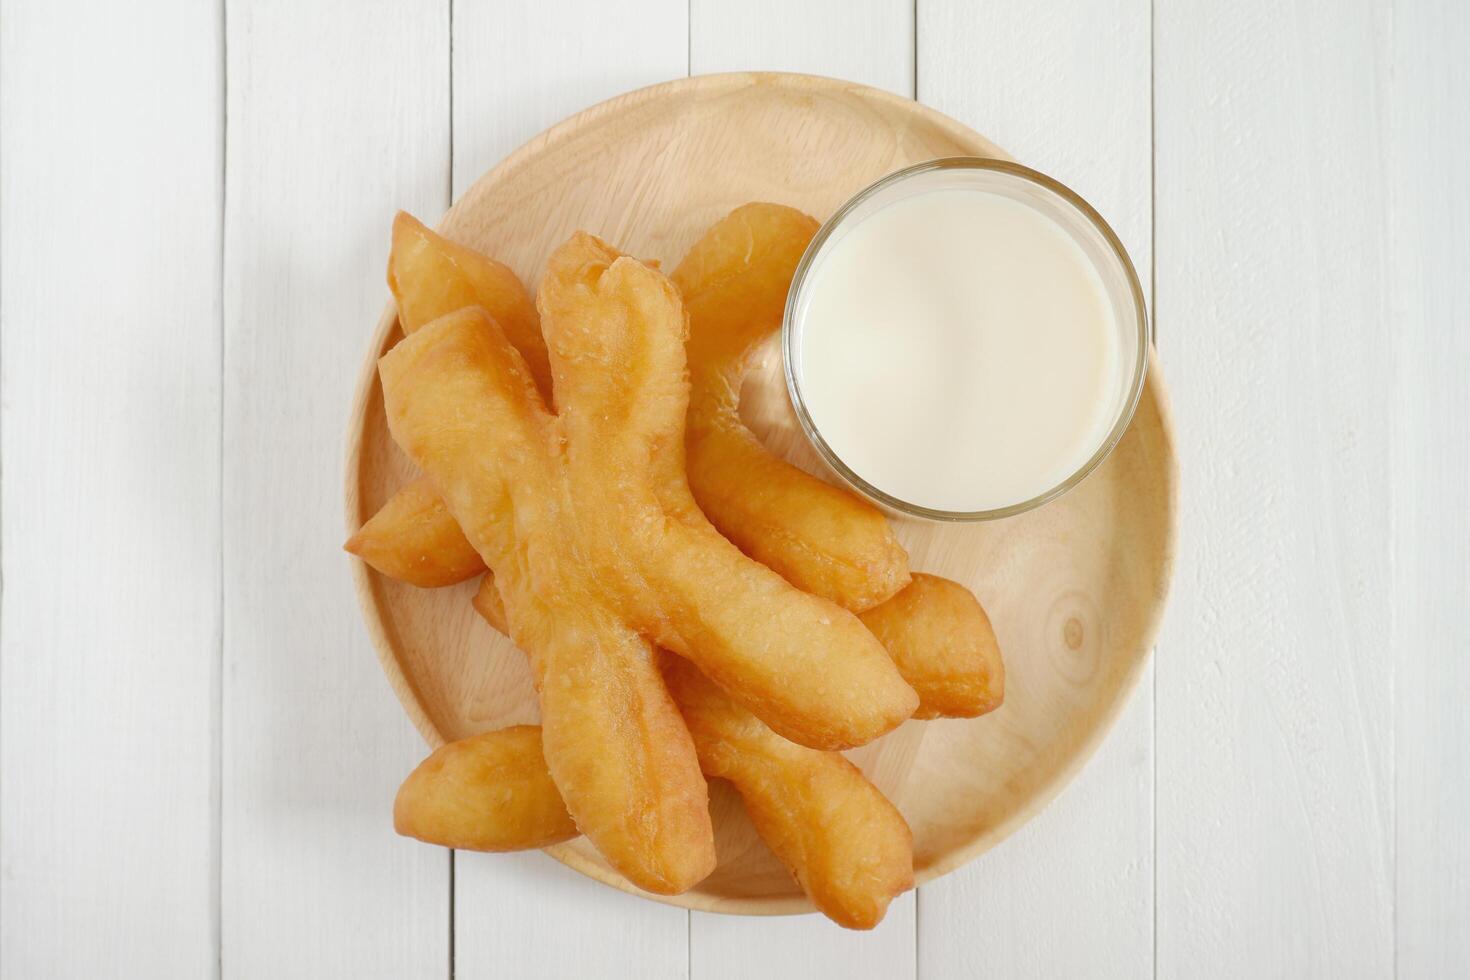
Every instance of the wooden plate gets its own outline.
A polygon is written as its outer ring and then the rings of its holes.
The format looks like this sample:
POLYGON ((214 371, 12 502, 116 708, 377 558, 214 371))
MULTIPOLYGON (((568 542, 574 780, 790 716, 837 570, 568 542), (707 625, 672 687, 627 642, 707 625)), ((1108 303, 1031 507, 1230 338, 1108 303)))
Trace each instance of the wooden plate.
MULTIPOLYGON (((1007 699, 1002 709, 982 719, 914 722, 850 755, 900 808, 913 828, 917 881, 929 881, 992 847, 1047 803, 1093 752, 1128 696, 1151 649, 1171 574, 1177 482, 1160 366, 1151 358, 1147 387, 1130 430, 1105 465, 1065 497, 1026 515, 981 526, 898 522, 914 568, 960 580, 975 591, 992 617, 1007 662, 1007 699)), ((533 287, 551 249, 578 228, 595 232, 629 252, 673 266, 702 230, 737 205, 756 199, 786 203, 824 219, 851 194, 891 170, 934 157, 971 154, 1004 157, 998 148, 962 125, 914 102, 855 84, 791 74, 730 74, 682 80, 630 93, 587 110, 538 136, 480 179, 445 216, 440 231, 507 262, 533 287)), ((389 580, 354 562, 357 589, 382 665, 406 710, 430 744, 538 718, 535 697, 521 653, 477 619, 468 603, 475 584, 425 591, 389 580)), ((755 834, 732 791, 718 782, 711 787, 720 865, 696 890, 663 901, 698 909, 755 914, 806 912, 811 906, 755 834)), ((355 531, 414 471, 388 437, 374 361, 401 336, 391 302, 373 336, 352 418, 346 496, 348 531, 355 531)), ((742 409, 770 447, 815 472, 816 462, 789 408, 774 344, 747 386, 742 409)), ((555 858, 600 881, 637 893, 583 839, 548 849, 555 858)))

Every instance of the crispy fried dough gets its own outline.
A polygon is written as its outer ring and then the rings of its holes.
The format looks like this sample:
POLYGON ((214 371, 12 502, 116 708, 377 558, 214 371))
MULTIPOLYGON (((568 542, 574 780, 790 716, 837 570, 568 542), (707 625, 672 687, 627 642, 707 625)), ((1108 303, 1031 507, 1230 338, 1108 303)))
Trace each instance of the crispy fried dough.
POLYGON ((549 363, 537 312, 531 297, 511 269, 481 253, 438 235, 406 212, 399 212, 394 220, 387 280, 398 307, 400 324, 406 336, 439 317, 469 306, 481 306, 499 323, 506 336, 523 357, 540 394, 548 399, 551 393, 549 363))
POLYGON ((892 898, 913 886, 912 835, 901 814, 854 766, 839 754, 814 750, 783 739, 711 684, 693 665, 668 656, 664 663, 665 677, 692 733, 704 773, 733 782, 758 832, 820 910, 846 928, 870 929, 881 920, 892 898))
POLYGON ((356 555, 382 574, 424 588, 442 587, 466 580, 485 570, 484 562, 465 537, 430 481, 425 477, 420 477, 401 488, 344 546, 345 550, 356 555))
POLYGON ((570 555, 558 535, 548 533, 572 507, 557 465, 557 425, 541 404, 523 360, 483 309, 470 308, 442 317, 411 335, 380 361, 387 415, 395 439, 430 477, 478 552, 497 571, 496 582, 509 613, 509 634, 528 655, 541 704, 545 757, 552 776, 576 823, 613 866, 641 888, 662 894, 686 890, 713 869, 715 858, 704 783, 689 735, 659 676, 653 648, 600 599, 593 570, 570 555))
MULTIPOLYGON (((983 608, 968 589, 950 580, 923 573, 914 573, 911 584, 891 599, 859 616, 884 645, 905 677, 920 696, 920 706, 913 716, 918 719, 945 717, 977 717, 998 708, 1004 700, 1004 667, 995 635, 983 608)), ((484 577, 472 603, 485 621, 502 633, 507 633, 504 612, 491 575, 484 577)))
MULTIPOLYGON (((708 229, 672 275, 691 317, 688 353, 692 390, 688 421, 688 479, 699 506, 725 538, 799 587, 858 612, 884 601, 908 582, 907 558, 880 511, 853 494, 808 475, 768 452, 738 418, 739 389, 755 347, 778 328, 794 269, 818 225, 812 218, 786 206, 756 203, 743 206, 708 229)), ((544 395, 545 346, 538 325, 522 309, 523 292, 506 287, 509 269, 475 255, 488 268, 475 276, 463 273, 479 267, 462 248, 435 235, 406 214, 398 216, 389 279, 402 310, 412 310, 404 330, 416 329, 423 311, 451 312, 454 304, 484 306, 498 321, 531 325, 506 335, 528 360, 544 395), (439 286, 435 274, 453 278, 451 286, 439 286)), ((465 579, 482 570, 477 564, 457 561, 469 549, 447 513, 408 508, 391 501, 353 537, 354 551, 392 578, 425 562, 420 543, 435 540, 446 553, 432 565, 463 570, 465 579), (437 528, 422 522, 429 516, 441 522, 437 528)))
POLYGON ((800 591, 766 567, 746 557, 710 525, 694 503, 683 475, 682 443, 689 388, 684 375, 685 319, 679 295, 665 277, 589 235, 579 233, 553 254, 537 296, 566 438, 565 469, 579 545, 631 624, 660 645, 692 660, 716 683, 784 736, 817 748, 832 749, 864 744, 896 726, 917 708, 917 699, 877 642, 853 615, 827 600, 800 591))
POLYGON ((769 453, 738 415, 740 389, 755 349, 779 328, 795 268, 818 226, 815 220, 789 207, 756 203, 738 208, 703 235, 670 276, 681 291, 690 320, 688 355, 692 386, 687 435, 689 482, 700 507, 718 529, 735 544, 803 590, 832 599, 852 611, 863 611, 889 598, 909 582, 908 558, 879 509, 847 490, 825 483, 769 453))
POLYGON ((861 744, 894 727, 917 707, 918 699, 859 620, 833 604, 801 592, 730 545, 699 514, 679 473, 687 390, 683 375, 685 319, 677 293, 662 275, 580 233, 553 255, 540 298, 562 415, 547 415, 523 360, 494 321, 478 308, 449 315, 415 332, 379 362, 389 427, 396 441, 425 471, 482 559, 494 570, 513 638, 530 656, 541 699, 548 765, 579 826, 628 878, 653 890, 679 890, 707 871, 713 857, 707 812, 692 813, 705 797, 686 731, 669 723, 670 706, 644 635, 700 662, 716 681, 781 732, 825 749, 861 744), (608 748, 609 731, 621 742, 608 748))
MULTIPOLYGON (((672 693, 689 726, 703 769, 708 776, 729 779, 739 792, 759 833, 821 911, 846 928, 870 929, 881 920, 891 899, 913 885, 911 833, 900 813, 851 763, 838 754, 808 749, 782 739, 702 676, 694 666, 672 655, 664 655, 663 668, 672 693)), ((504 789, 526 797, 497 807, 484 806, 478 824, 472 818, 454 826, 464 837, 476 836, 502 843, 518 841, 522 849, 549 844, 556 825, 514 820, 518 812, 554 813, 561 803, 550 782, 520 781, 504 789)), ((524 737, 522 729, 506 729, 507 752, 527 755, 518 764, 508 763, 513 773, 538 770, 541 746, 524 737)), ((506 617, 492 578, 486 577, 476 595, 474 606, 493 627, 504 630, 506 617)), ((478 785, 468 791, 481 800, 491 794, 488 788, 478 785)), ((458 802, 446 799, 441 805, 458 816, 458 802)), ((494 742, 496 732, 475 738, 494 742)), ((481 777, 488 783, 496 778, 488 771, 481 777)))
MULTIPOLYGON (((406 336, 440 316, 471 306, 481 306, 501 325, 512 344, 521 352, 543 398, 551 395, 548 357, 534 304, 516 275, 505 265, 435 233, 406 212, 399 212, 394 221, 387 280, 398 307, 400 325, 406 336)), ((464 581, 484 571, 486 567, 428 481, 422 477, 406 485, 351 537, 344 547, 384 575, 422 587, 441 587, 464 581)))
MULTIPOLYGON (((788 206, 754 203, 737 209, 705 232, 673 274, 690 316, 688 358, 692 384, 687 437, 689 483, 699 506, 725 538, 802 589, 859 612, 890 598, 909 581, 907 559, 880 510, 848 491, 826 483, 771 455, 738 417, 739 390, 754 349, 779 327, 794 268, 818 226, 815 220, 788 206)), ((417 328, 428 311, 440 315, 466 305, 481 305, 506 327, 507 336, 526 358, 546 395, 546 348, 533 310, 510 270, 434 234, 407 214, 398 215, 389 275, 406 333, 417 328)), ((482 567, 457 561, 469 549, 448 514, 390 502, 353 537, 355 552, 391 578, 426 562, 420 544, 434 540, 447 553, 432 564, 474 576, 482 567), (441 523, 435 528, 424 522, 430 516, 441 523)))
POLYGON ((970 591, 958 583, 936 576, 915 572, 911 584, 883 604, 859 614, 862 621, 885 646, 903 675, 919 694, 921 702, 915 718, 976 717, 1000 707, 1004 696, 1004 668, 997 640, 984 609, 970 591))
MULTIPOLYGON (((952 589, 908 585, 907 559, 880 513, 848 492, 811 477, 771 455, 740 422, 736 411, 740 385, 751 350, 777 327, 795 265, 815 229, 816 221, 791 208, 753 203, 738 209, 707 231, 674 273, 690 314, 691 402, 687 417, 689 482, 699 506, 726 537, 798 586, 856 611, 871 610, 882 642, 922 700, 916 716, 977 715, 998 706, 999 659, 985 660, 978 655, 995 650, 994 635, 979 603, 961 601, 952 589), (958 671, 966 661, 983 670, 968 679, 958 671)), ((352 537, 347 547, 382 573, 424 586, 454 584, 481 572, 485 566, 426 481, 410 483, 352 537)), ((475 265, 452 250, 459 249, 403 214, 395 224, 395 251, 389 268, 454 270, 475 265), (424 241, 457 258, 423 259, 432 252, 424 241)), ((396 276, 400 303, 421 310, 432 305, 411 295, 419 285, 436 297, 468 295, 434 288, 426 274, 396 276)), ((497 319, 506 314, 528 319, 505 289, 484 289, 470 294, 497 319)), ((532 363, 547 363, 546 346, 538 327, 512 341, 532 363)), ((485 274, 466 282, 501 280, 485 274)), ((677 457, 666 453, 668 465, 677 466, 677 457)), ((537 381, 544 394, 550 380, 537 381)))
POLYGON ((394 827, 399 834, 454 848, 483 851, 509 851, 545 846, 575 837, 578 833, 544 762, 540 727, 523 725, 478 735, 441 746, 411 773, 400 787, 394 805, 394 827))

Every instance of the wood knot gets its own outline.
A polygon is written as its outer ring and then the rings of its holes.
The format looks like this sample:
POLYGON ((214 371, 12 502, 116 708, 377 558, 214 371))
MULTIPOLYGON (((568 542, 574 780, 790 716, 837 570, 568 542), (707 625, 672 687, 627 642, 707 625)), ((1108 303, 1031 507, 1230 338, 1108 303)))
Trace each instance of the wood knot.
POLYGON ((1064 624, 1063 633, 1064 642, 1070 650, 1077 651, 1081 649, 1084 635, 1082 625, 1079 619, 1074 616, 1068 618, 1064 624))

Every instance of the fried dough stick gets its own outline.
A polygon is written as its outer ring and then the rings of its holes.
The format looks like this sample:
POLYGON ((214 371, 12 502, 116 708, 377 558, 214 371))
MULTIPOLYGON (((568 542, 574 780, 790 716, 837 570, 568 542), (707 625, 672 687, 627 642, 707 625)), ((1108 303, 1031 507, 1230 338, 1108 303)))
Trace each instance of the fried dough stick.
MULTIPOLYGON (((843 756, 802 747, 781 738, 730 699, 688 663, 667 654, 662 664, 669 687, 687 722, 705 775, 728 779, 737 789, 758 832, 822 913, 847 928, 868 929, 878 924, 892 898, 913 885, 911 831, 894 806, 843 756)), ((477 736, 440 748, 403 783, 394 808, 398 832, 434 843, 485 850, 530 849, 567 839, 568 822, 553 783, 542 777, 545 767, 534 727, 520 726, 477 736), (474 760, 459 766, 446 765, 444 757, 474 760)), ((506 619, 493 579, 486 578, 473 604, 490 625, 504 632, 506 619)))
POLYGON ((970 590, 946 578, 915 572, 911 584, 889 600, 858 615, 889 652, 902 675, 920 695, 921 704, 913 717, 926 720, 941 717, 976 717, 997 709, 1004 700, 1004 667, 998 642, 985 610, 970 590))
POLYGON ((960 584, 933 576, 910 575, 907 556, 881 511, 855 494, 814 477, 770 453, 738 417, 740 390, 755 350, 780 327, 795 268, 818 226, 815 220, 789 207, 750 203, 733 211, 704 234, 671 275, 683 298, 690 320, 688 352, 692 386, 686 438, 689 482, 699 506, 718 529, 736 545, 802 589, 830 599, 857 613, 879 638, 922 701, 916 717, 975 717, 998 707, 1003 698, 1003 664, 989 619, 975 597, 960 584))
POLYGON ((841 754, 812 750, 783 739, 727 697, 688 663, 667 658, 665 679, 692 733, 703 771, 710 777, 727 779, 735 786, 758 833, 792 874, 820 911, 847 928, 870 929, 881 920, 892 898, 913 886, 911 831, 899 811, 841 754))
MULTIPOLYGON (((695 364, 687 438, 691 487, 699 504, 725 536, 799 586, 858 611, 908 577, 906 559, 880 514, 847 491, 828 485, 773 457, 740 422, 734 410, 750 350, 777 327, 795 266, 817 223, 794 209, 765 203, 741 207, 707 231, 675 272, 691 310, 690 358, 695 364)), ((955 582, 941 588, 916 582, 863 615, 921 699, 917 717, 978 716, 1000 704, 1004 671, 992 629, 979 604, 955 582)), ((424 316, 453 312, 445 307, 477 300, 496 319, 532 324, 511 340, 526 356, 543 394, 550 390, 546 348, 531 303, 508 269, 430 232, 403 213, 395 222, 389 274, 406 333, 418 328, 424 316)), ((485 566, 425 477, 409 483, 354 535, 346 547, 384 574, 425 587, 452 584, 482 572, 485 566)))
MULTIPOLYGON (((514 273, 500 262, 436 234, 406 212, 399 212, 394 221, 387 280, 397 305, 400 325, 406 336, 436 318, 469 306, 481 306, 501 325, 512 344, 520 351, 541 395, 549 401, 551 391, 549 361, 534 303, 514 273)), ((482 573, 486 567, 426 477, 421 477, 407 484, 349 539, 344 548, 387 576, 425 588, 448 586, 482 573)))
POLYGON ((682 446, 689 390, 684 372, 686 320, 679 294, 664 276, 589 235, 578 233, 553 254, 537 296, 566 438, 565 473, 580 544, 631 625, 659 645, 696 662, 707 676, 783 736, 815 748, 835 749, 864 744, 896 726, 917 708, 918 700, 883 649, 855 616, 832 602, 803 592, 739 551, 710 525, 694 503, 683 474, 682 446))
POLYGON ((647 452, 641 476, 635 457, 642 443, 679 445, 683 435, 682 308, 667 279, 587 236, 577 236, 554 257, 542 301, 556 310, 559 284, 568 286, 563 312, 596 321, 598 329, 547 323, 547 334, 564 341, 554 355, 566 413, 549 417, 532 390, 523 363, 494 323, 478 309, 452 314, 413 334, 381 361, 386 409, 393 436, 429 475, 479 553, 494 569, 509 611, 512 637, 529 652, 542 695, 549 766, 580 826, 604 848, 587 823, 592 811, 568 791, 571 718, 590 722, 581 732, 590 743, 597 718, 626 730, 625 714, 652 701, 598 703, 610 678, 582 676, 610 663, 613 686, 646 694, 640 681, 651 669, 647 652, 614 629, 631 621, 700 658, 743 698, 798 738, 824 746, 861 744, 897 725, 918 703, 872 636, 851 614, 798 590, 742 555, 704 523, 673 519, 643 506, 652 498, 678 499, 678 486, 643 486, 668 468, 649 465, 658 452, 647 452), (555 723, 549 702, 576 679, 588 693, 561 699, 555 723), (652 581, 675 596, 674 604, 653 601, 652 581), (619 387, 599 381, 597 367, 620 378, 619 387), (597 453, 603 451, 616 470, 599 472, 597 453))
MULTIPOLYGON (((890 597, 908 582, 907 558, 880 511, 853 494, 811 476, 769 453, 738 418, 739 391, 753 350, 779 326, 794 269, 818 225, 813 219, 789 207, 750 203, 718 222, 701 238, 673 274, 690 315, 689 363, 692 387, 688 424, 689 482, 699 505, 724 537, 801 588, 860 612, 890 597)), ((436 317, 468 305, 481 305, 506 328, 507 337, 526 357, 545 395, 546 348, 525 292, 506 267, 434 234, 410 216, 401 213, 395 221, 389 276, 406 334, 436 317)), ((484 570, 446 512, 424 499, 424 486, 410 483, 405 501, 392 500, 349 541, 348 549, 385 574, 426 588, 461 581, 484 570)))
POLYGON ((478 552, 497 572, 496 581, 509 611, 509 634, 528 656, 540 699, 546 763, 577 826, 624 876, 646 890, 668 894, 684 891, 709 873, 715 862, 706 791, 689 734, 658 673, 654 649, 600 600, 589 570, 543 529, 559 523, 570 504, 554 463, 557 427, 542 405, 523 360, 483 310, 471 308, 443 317, 409 336, 380 361, 386 411, 393 437, 428 474, 478 552))
POLYGON ((377 571, 391 578, 424 588, 444 587, 464 581, 485 570, 484 562, 465 536, 428 478, 422 475, 404 486, 377 511, 344 545, 344 549, 360 558, 377 571))
POLYGON ((439 235, 405 212, 399 212, 394 219, 387 281, 398 308, 400 325, 406 335, 442 316, 469 306, 482 306, 501 327, 510 343, 520 352, 540 394, 550 403, 551 390, 549 361, 534 301, 511 269, 481 253, 439 235))
MULTIPOLYGON (((818 223, 795 209, 771 204, 749 204, 738 209, 706 231, 672 275, 691 317, 688 355, 692 389, 688 420, 688 479, 699 506, 725 538, 799 587, 859 613, 889 598, 909 581, 907 558, 880 511, 855 495, 809 475, 767 451, 738 418, 739 391, 754 348, 778 328, 794 270, 818 223)), ((405 332, 463 306, 480 304, 506 328, 507 337, 527 357, 544 395, 545 346, 523 290, 507 268, 440 237, 403 213, 395 221, 389 276, 405 332)), ((426 588, 461 581, 484 570, 444 509, 432 507, 421 485, 411 484, 377 514, 349 541, 348 549, 385 574, 426 588)))
POLYGON ((575 837, 579 833, 549 772, 543 753, 541 727, 521 724, 444 744, 423 761, 400 786, 394 805, 394 828, 399 834, 453 848, 482 851, 511 851, 545 846, 575 837))
POLYGON ((755 203, 740 207, 706 231, 671 275, 691 318, 688 351, 691 386, 687 438, 689 481, 698 504, 713 524, 741 549, 804 590, 830 599, 857 613, 887 600, 909 583, 908 558, 881 511, 856 495, 812 476, 770 453, 738 417, 740 390, 755 350, 780 327, 794 271, 818 226, 815 220, 790 207, 755 203))

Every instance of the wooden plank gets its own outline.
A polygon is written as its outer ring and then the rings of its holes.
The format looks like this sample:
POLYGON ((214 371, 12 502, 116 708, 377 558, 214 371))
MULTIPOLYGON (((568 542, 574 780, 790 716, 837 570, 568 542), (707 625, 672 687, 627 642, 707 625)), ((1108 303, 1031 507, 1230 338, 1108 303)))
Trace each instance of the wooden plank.
POLYGON ((457 852, 455 906, 456 978, 625 977, 674 978, 688 975, 687 914, 684 910, 623 893, 590 880, 540 853, 488 854, 457 852))
POLYGON ((992 852, 919 891, 919 960, 921 977, 1134 977, 1151 975, 1153 899, 1152 860, 1152 758, 1150 732, 1153 710, 1151 691, 1141 687, 1103 746, 1058 800, 992 852))
MULTIPOLYGON (((994 852, 920 890, 918 910, 920 976, 1139 977, 1153 971, 1153 670, 1151 666, 1105 744, 1078 779, 1047 811, 994 852)), ((1008 0, 977 5, 956 0, 923 0, 918 9, 918 94, 921 100, 976 128, 1019 159, 1072 187, 1098 208, 1127 246, 1148 296, 1152 249, 1151 210, 1150 6, 1147 0, 1116 0, 1038 5, 1008 0)))
MULTIPOLYGON (((687 8, 683 0, 639 0, 635 3, 595 5, 569 0, 509 5, 455 3, 453 18, 453 182, 456 197, 499 160, 544 129, 583 108, 627 90, 685 75, 687 64, 687 8)), ((688 962, 688 914, 682 909, 624 896, 564 868, 543 855, 455 855, 455 968, 457 977, 535 977, 686 976, 688 962)))
MULTIPOLYGON (((696 74, 738 70, 795 71, 843 78, 913 96, 913 4, 907 0, 823 0, 799 5, 770 0, 733 4, 710 0, 693 0, 690 11, 690 72, 696 74)), ((895 900, 882 924, 870 934, 849 934, 817 914, 773 919, 691 912, 691 975, 697 980, 758 976, 815 978, 860 976, 911 977, 915 974, 915 901, 912 893, 895 900)))
POLYGON ((0 659, 0 975, 8 977, 119 976, 194 977, 211 975, 217 962, 214 787, 219 651, 219 293, 222 93, 220 12, 216 6, 164 1, 133 8, 94 3, 5 0, 0 12, 0 303, 3 475, 3 603, 0 659))
POLYGON ((448 6, 386 0, 364 6, 343 0, 305 5, 276 1, 227 5, 228 85, 224 506, 225 642, 223 813, 223 972, 226 977, 441 976, 449 972, 449 854, 393 835, 390 813, 395 786, 426 751, 384 681, 361 625, 341 547, 344 428, 363 352, 387 295, 382 283, 390 221, 398 206, 433 215, 447 203, 448 139, 448 6))
POLYGON ((738 980, 749 977, 830 980, 857 977, 904 978, 916 975, 915 924, 915 895, 912 891, 894 900, 883 922, 871 932, 847 932, 819 914, 778 917, 725 916, 708 913, 691 913, 691 976, 699 980, 738 980))
POLYGON ((1392 648, 1396 671, 1396 975, 1404 980, 1454 976, 1470 964, 1470 804, 1470 721, 1462 702, 1470 677, 1464 653, 1470 646, 1470 623, 1463 608, 1470 593, 1470 524, 1463 498, 1470 479, 1470 335, 1470 281, 1464 268, 1470 253, 1470 194, 1463 177, 1463 161, 1470 150, 1470 132, 1464 124, 1465 103, 1470 99, 1470 70, 1456 53, 1470 48, 1470 8, 1452 0, 1398 5, 1394 11, 1391 132, 1394 273, 1389 321, 1393 338, 1392 466, 1392 648))
POLYGON ((1390 323, 1385 129, 1391 13, 1383 3, 1312 0, 1286 8, 1267 0, 1246 0, 1228 5, 1160 4, 1156 26, 1157 301, 1185 471, 1186 500, 1175 591, 1157 665, 1157 964, 1160 976, 1388 976, 1393 970, 1393 662, 1390 627, 1390 416, 1384 394, 1401 339, 1390 323))
POLYGON ((520 145, 567 116, 626 91, 686 75, 688 63, 688 3, 677 0, 638 0, 615 4, 596 4, 573 0, 548 0, 536 3, 512 4, 455 3, 453 16, 454 194, 456 198, 478 177, 520 145))
POLYGON ((757 70, 790 71, 822 75, 860 82, 912 98, 914 71, 914 5, 912 0, 806 0, 800 4, 771 0, 730 3, 719 0, 691 0, 690 74, 757 70))

